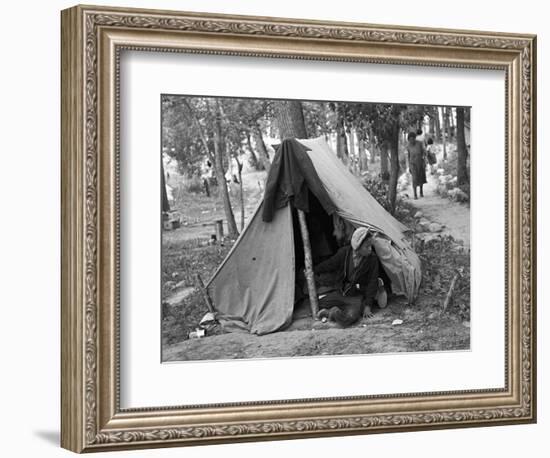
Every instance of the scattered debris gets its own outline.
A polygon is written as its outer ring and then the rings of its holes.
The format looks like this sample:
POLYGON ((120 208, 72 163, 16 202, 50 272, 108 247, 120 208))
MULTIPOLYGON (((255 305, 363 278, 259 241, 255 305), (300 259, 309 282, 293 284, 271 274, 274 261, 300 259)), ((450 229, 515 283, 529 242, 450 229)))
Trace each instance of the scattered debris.
POLYGON ((423 212, 419 211, 418 211, 414 214, 414 218, 417 218, 418 219, 422 217, 423 216, 423 212))
POLYGON ((216 317, 215 313, 209 312, 207 313, 206 313, 200 321, 199 324, 199 326, 203 327, 208 325, 216 321, 216 317))
POLYGON ((447 196, 453 200, 459 202, 468 202, 469 198, 467 194, 462 190, 460 188, 456 187, 456 188, 452 189, 447 192, 447 196))
POLYGON ((394 321, 393 319, 392 326, 399 325, 403 324, 403 320, 399 319, 395 319, 394 321))
POLYGON ((180 213, 174 211, 172 212, 163 212, 162 216, 163 224, 163 229, 168 231, 176 229, 181 226, 181 217, 180 213))
POLYGON ((423 231, 428 231, 431 223, 428 219, 425 218, 421 218, 418 224, 423 231))
POLYGON ((204 337, 206 333, 204 329, 196 328, 195 331, 191 331, 189 334, 189 339, 196 339, 204 337))

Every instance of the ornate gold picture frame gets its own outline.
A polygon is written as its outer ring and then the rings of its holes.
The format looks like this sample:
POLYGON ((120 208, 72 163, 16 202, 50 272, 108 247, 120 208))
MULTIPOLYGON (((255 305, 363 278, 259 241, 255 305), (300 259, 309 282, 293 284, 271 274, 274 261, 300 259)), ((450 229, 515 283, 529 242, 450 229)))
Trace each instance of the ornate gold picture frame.
POLYGON ((62 397, 61 446, 79 452, 372 433, 535 422, 536 418, 536 36, 529 35, 326 22, 288 19, 83 6, 78 6, 62 11, 62 310, 62 397), (495 389, 293 400, 134 409, 120 408, 119 295, 119 221, 118 180, 120 53, 124 50, 264 57, 496 70, 505 71, 506 131, 505 201, 506 205, 505 248, 505 388, 495 389))

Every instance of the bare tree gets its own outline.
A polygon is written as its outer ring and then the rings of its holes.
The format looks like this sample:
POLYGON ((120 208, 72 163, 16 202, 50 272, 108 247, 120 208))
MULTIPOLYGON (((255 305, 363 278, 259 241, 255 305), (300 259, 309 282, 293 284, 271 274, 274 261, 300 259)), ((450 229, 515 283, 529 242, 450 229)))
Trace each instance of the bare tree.
POLYGON ((446 161, 447 159, 447 130, 448 132, 447 123, 447 119, 445 107, 439 107, 441 117, 443 125, 442 128, 442 134, 443 156, 443 160, 446 161))
POLYGON ((251 128, 252 137, 253 137, 259 162, 263 165, 263 168, 268 172, 271 165, 268 153, 267 148, 263 139, 262 133, 259 125, 256 122, 251 128))
POLYGON ((337 156, 346 164, 348 163, 349 159, 349 155, 347 139, 345 126, 344 115, 343 110, 341 106, 337 106, 336 110, 337 112, 337 119, 336 132, 337 136, 336 149, 337 156))
POLYGON ((218 187, 221 193, 224 207, 224 211, 227 219, 229 237, 236 238, 238 235, 238 231, 233 211, 231 205, 229 194, 225 177, 225 173, 223 165, 224 146, 221 131, 221 112, 219 99, 215 99, 212 108, 214 112, 213 140, 214 146, 214 159, 215 167, 218 183, 218 187))
POLYGON ((467 167, 467 161, 468 153, 465 138, 464 124, 465 110, 463 107, 457 107, 456 111, 457 131, 457 183, 460 188, 469 183, 469 179, 467 167))
POLYGON ((162 195, 162 211, 164 212, 168 212, 170 211, 170 207, 168 199, 166 186, 165 177, 164 167, 162 157, 161 160, 161 179, 162 191, 161 189, 162 195))

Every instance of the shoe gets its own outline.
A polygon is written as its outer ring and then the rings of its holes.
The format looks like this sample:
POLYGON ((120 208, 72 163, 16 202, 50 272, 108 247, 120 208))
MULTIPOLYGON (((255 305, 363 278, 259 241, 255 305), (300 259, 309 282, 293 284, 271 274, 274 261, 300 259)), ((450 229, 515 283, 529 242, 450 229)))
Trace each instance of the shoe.
POLYGON ((384 309, 387 305, 387 294, 386 289, 385 289, 383 280, 380 278, 378 278, 378 289, 376 294, 375 299, 380 309, 384 309))

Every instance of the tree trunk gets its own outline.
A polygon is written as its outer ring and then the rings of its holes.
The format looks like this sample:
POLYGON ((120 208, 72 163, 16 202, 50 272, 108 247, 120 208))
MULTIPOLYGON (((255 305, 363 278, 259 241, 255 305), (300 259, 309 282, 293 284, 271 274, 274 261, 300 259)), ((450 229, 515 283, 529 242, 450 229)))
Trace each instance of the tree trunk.
POLYGON ((294 138, 305 139, 308 137, 303 114, 302 105, 300 101, 291 101, 278 101, 274 103, 277 122, 279 130, 279 134, 281 141, 288 138, 294 138))
POLYGON ((246 135, 247 139, 247 146, 250 153, 250 164, 255 170, 259 171, 264 170, 264 167, 262 162, 260 162, 256 154, 252 145, 251 139, 251 135, 250 131, 247 131, 246 135))
POLYGON ((395 122, 392 128, 392 136, 389 140, 390 152, 390 174, 388 192, 388 200, 390 208, 390 212, 394 215, 396 207, 396 203, 397 183, 399 175, 399 125, 395 122))
POLYGON ((161 158, 160 163, 160 170, 162 186, 162 211, 165 212, 169 212, 170 210, 170 204, 168 201, 168 194, 166 191, 166 180, 164 177, 164 162, 161 158))
POLYGON ((233 211, 231 205, 223 164, 223 153, 221 129, 221 114, 219 108, 219 101, 216 99, 216 109, 214 123, 214 166, 218 184, 218 188, 221 194, 228 226, 228 236, 235 239, 238 235, 238 231, 233 211))
POLYGON ((450 138, 453 138, 455 135, 455 124, 452 107, 447 107, 449 124, 450 132, 450 138))
POLYGON ((244 194, 243 190, 242 173, 243 165, 235 156, 235 160, 237 164, 238 178, 239 182, 240 200, 241 222, 240 227, 241 233, 244 229, 245 223, 245 215, 244 194))
POLYGON ((458 107, 456 112, 457 120, 457 183, 459 187, 468 184, 469 180, 467 168, 467 161, 468 153, 466 145, 464 127, 464 107, 458 107))
POLYGON ((443 160, 446 161, 447 159, 447 147, 446 149, 447 143, 447 119, 446 114, 445 107, 440 107, 441 112, 441 116, 443 124, 442 129, 442 136, 443 156, 443 160))
POLYGON ((364 171, 368 170, 368 158, 366 152, 366 144, 364 132, 361 129, 358 133, 358 155, 359 169, 360 173, 364 171))
POLYGON ((387 182, 389 179, 389 169, 388 156, 389 144, 387 141, 383 141, 382 146, 380 150, 380 159, 381 157, 380 166, 380 170, 381 168, 380 174, 383 181, 387 182))
POLYGON ((435 135, 436 139, 441 141, 441 125, 439 115, 439 110, 436 106, 435 111, 435 117, 434 121, 435 127, 435 135))
POLYGON ((345 130, 344 117, 340 110, 337 107, 337 126, 336 124, 337 142, 336 148, 337 156, 347 165, 348 163, 349 155, 347 142, 347 138, 345 130))
POLYGON ((368 133, 369 143, 369 148, 370 160, 371 164, 375 164, 375 144, 376 144, 373 130, 370 128, 368 133))
POLYGON ((260 127, 256 123, 252 128, 252 134, 256 148, 256 151, 258 155, 259 160, 265 170, 269 171, 271 163, 269 157, 268 151, 264 141, 260 127))
POLYGON ((349 148, 350 164, 352 172, 357 175, 359 174, 359 162, 357 156, 356 158, 355 145, 355 134, 354 129, 350 129, 348 133, 349 137, 349 148))

